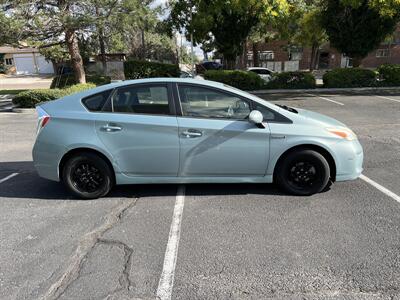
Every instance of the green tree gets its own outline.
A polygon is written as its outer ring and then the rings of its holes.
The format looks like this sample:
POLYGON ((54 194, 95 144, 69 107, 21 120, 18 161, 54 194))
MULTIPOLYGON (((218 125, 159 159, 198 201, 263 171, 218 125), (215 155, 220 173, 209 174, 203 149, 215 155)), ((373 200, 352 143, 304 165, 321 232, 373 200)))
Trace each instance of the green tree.
POLYGON ((353 59, 353 66, 358 67, 362 59, 367 56, 369 52, 375 49, 390 34, 394 32, 397 23, 400 17, 400 2, 397 0, 324 0, 321 16, 321 24, 325 29, 332 46, 353 59))
POLYGON ((228 68, 234 68, 236 58, 243 53, 244 45, 252 31, 260 22, 264 22, 287 12, 288 4, 286 0, 214 0, 208 1, 194 0, 190 1, 180 0, 176 0, 172 5, 170 20, 172 27, 180 31, 184 28, 188 39, 193 35, 194 44, 212 43, 217 51, 222 54, 225 60, 225 66, 228 68))
POLYGON ((307 47, 311 47, 311 57, 309 66, 310 70, 314 70, 317 60, 318 49, 323 43, 327 41, 327 37, 326 33, 324 29, 321 25, 321 12, 319 8, 313 7, 308 11, 303 14, 299 20, 298 25, 296 32, 293 36, 293 40, 296 44, 307 47))
POLYGON ((67 0, 1 0, 2 6, 12 18, 23 24, 18 36, 19 40, 26 40, 37 41, 47 45, 55 45, 65 43, 67 47, 77 82, 82 83, 86 83, 85 71, 84 71, 82 58, 80 54, 77 34, 79 30, 83 30, 92 24, 93 20, 85 13, 88 3, 87 1, 67 0))

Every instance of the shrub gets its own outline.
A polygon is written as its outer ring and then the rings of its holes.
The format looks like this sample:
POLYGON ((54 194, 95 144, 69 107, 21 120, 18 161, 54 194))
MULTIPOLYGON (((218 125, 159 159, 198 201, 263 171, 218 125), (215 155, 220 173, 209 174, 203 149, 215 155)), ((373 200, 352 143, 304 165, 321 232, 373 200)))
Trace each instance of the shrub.
POLYGON ((126 79, 132 79, 162 77, 180 77, 180 70, 178 65, 144 61, 132 60, 124 62, 124 71, 126 79))
POLYGON ((285 72, 274 74, 272 80, 265 85, 265 88, 272 89, 311 89, 316 87, 316 82, 315 78, 313 74, 308 72, 292 71, 294 72, 285 72))
POLYGON ((63 89, 46 89, 30 90, 19 93, 13 100, 13 103, 19 107, 24 108, 34 108, 38 104, 42 102, 54 100, 62 97, 82 91, 88 89, 93 88, 97 85, 91 84, 79 84, 63 89))
POLYGON ((334 69, 325 73, 323 77, 324 87, 331 88, 340 88, 363 87, 371 87, 376 86, 376 73, 372 70, 357 68, 346 68, 342 69, 338 68, 339 69, 334 69))
POLYGON ((386 65, 382 65, 377 69, 379 76, 380 80, 379 85, 386 86, 400 86, 400 65, 396 65, 384 64, 386 65))
POLYGON ((264 82, 262 78, 258 75, 252 72, 243 71, 235 70, 207 70, 204 74, 204 79, 220 82, 234 87, 239 89, 246 90, 253 90, 260 89, 264 82))
MULTIPOLYGON (((59 75, 53 78, 50 88, 52 89, 59 88, 66 88, 77 84, 76 80, 73 74, 62 74, 64 75, 59 75)), ((108 84, 111 82, 111 77, 107 76, 93 75, 88 74, 87 73, 86 78, 87 83, 91 83, 96 85, 96 86, 108 84)))

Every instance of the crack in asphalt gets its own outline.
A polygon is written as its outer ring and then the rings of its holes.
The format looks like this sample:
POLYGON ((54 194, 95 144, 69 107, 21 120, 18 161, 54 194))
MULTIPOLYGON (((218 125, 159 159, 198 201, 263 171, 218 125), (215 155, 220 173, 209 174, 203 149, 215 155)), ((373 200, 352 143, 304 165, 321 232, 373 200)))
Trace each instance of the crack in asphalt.
MULTIPOLYGON (((138 197, 127 201, 123 201, 114 207, 111 211, 105 218, 105 222, 93 230, 84 235, 81 239, 63 274, 59 277, 57 281, 51 285, 47 292, 40 298, 44 300, 51 300, 58 299, 68 288, 71 284, 79 278, 83 263, 86 259, 91 251, 99 241, 103 243, 107 243, 101 237, 124 217, 125 213, 136 204, 138 197)), ((123 273, 121 276, 123 277, 122 281, 124 285, 128 285, 129 289, 130 279, 125 275, 129 274, 130 262, 133 250, 124 244, 119 242, 118 243, 124 245, 125 257, 126 260, 123 273)), ((113 242, 117 243, 117 241, 110 241, 113 242)))
POLYGON ((130 292, 133 288, 133 284, 129 276, 131 265, 133 250, 133 249, 129 247, 129 246, 122 242, 117 240, 103 239, 99 239, 97 244, 114 245, 121 248, 124 252, 124 262, 123 266, 124 266, 122 273, 119 279, 119 282, 121 286, 121 289, 120 289, 115 292, 125 289, 130 292))

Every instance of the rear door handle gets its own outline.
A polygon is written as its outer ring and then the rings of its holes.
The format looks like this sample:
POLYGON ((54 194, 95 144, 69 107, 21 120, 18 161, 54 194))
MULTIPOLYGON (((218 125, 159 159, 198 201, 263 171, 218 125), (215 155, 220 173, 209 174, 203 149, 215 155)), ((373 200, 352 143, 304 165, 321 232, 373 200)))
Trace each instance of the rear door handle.
POLYGON ((115 124, 108 124, 103 126, 100 128, 104 131, 108 132, 112 132, 121 131, 122 129, 123 128, 115 124))
POLYGON ((189 129, 187 130, 182 132, 181 135, 186 138, 193 138, 200 137, 202 136, 202 132, 201 132, 197 130, 189 129))

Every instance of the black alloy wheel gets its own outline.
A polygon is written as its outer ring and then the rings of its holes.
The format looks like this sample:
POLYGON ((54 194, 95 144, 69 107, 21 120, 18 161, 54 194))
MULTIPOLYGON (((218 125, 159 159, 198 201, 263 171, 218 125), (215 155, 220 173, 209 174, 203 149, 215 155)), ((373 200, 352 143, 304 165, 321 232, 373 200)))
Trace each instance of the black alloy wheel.
POLYGON ((310 195, 321 192, 328 184, 330 176, 330 169, 327 161, 324 156, 313 150, 305 149, 303 150, 295 151, 288 154, 279 164, 276 168, 275 176, 275 180, 283 189, 291 194, 298 195, 310 195))
POLYGON ((113 174, 111 169, 105 160, 98 155, 88 152, 83 152, 75 155, 67 160, 67 161, 64 165, 62 172, 62 179, 67 188, 74 194, 83 199, 95 199, 106 195, 111 189, 113 185, 113 174))

